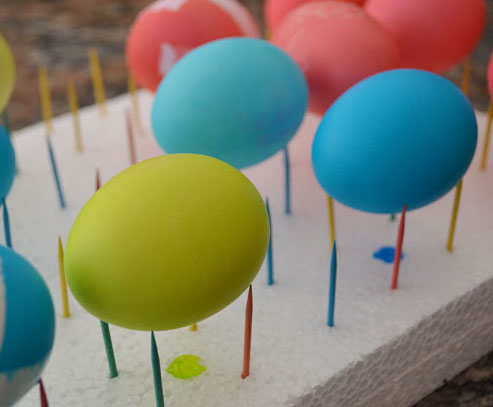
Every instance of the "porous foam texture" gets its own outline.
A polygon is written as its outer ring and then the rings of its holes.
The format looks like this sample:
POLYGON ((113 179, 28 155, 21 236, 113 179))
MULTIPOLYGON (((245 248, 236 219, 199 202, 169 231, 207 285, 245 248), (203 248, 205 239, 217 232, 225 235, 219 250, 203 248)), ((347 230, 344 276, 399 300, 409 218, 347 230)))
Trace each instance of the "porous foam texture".
MULTIPOLYGON (((282 153, 245 172, 268 198, 272 212, 275 286, 268 286, 265 265, 254 282, 254 301, 251 376, 241 380, 246 293, 219 314, 199 323, 196 333, 186 329, 156 333, 161 362, 166 407, 337 406, 404 406, 412 404, 491 350, 493 303, 493 218, 491 214, 493 199, 493 169, 481 174, 477 158, 465 178, 453 255, 445 251, 454 191, 439 201, 408 215, 398 291, 389 290, 393 266, 372 257, 380 247, 394 245, 399 221, 391 222, 387 216, 366 214, 335 204, 336 229, 339 261, 335 328, 326 327, 330 252, 325 195, 316 182, 310 163, 311 143, 318 121, 309 116, 290 146, 292 174, 292 216, 284 215, 284 185, 282 153), (165 370, 178 355, 196 354, 208 370, 191 380, 179 380, 165 370)), ((94 191, 96 167, 100 170, 103 182, 128 166, 129 158, 123 111, 131 106, 127 94, 108 102, 108 116, 101 119, 94 105, 80 112, 85 149, 83 155, 75 152, 71 117, 67 115, 55 119, 52 139, 68 206, 60 210, 50 167, 42 123, 15 133, 19 172, 8 200, 14 248, 36 266, 49 284, 57 309, 57 333, 54 350, 42 377, 52 406, 150 407, 155 405, 149 334, 110 326, 120 377, 110 380, 99 321, 87 313, 70 296, 71 318, 62 318, 57 260, 57 238, 60 233, 64 242, 77 213, 94 191)), ((162 154, 150 133, 149 115, 152 98, 147 92, 139 95, 145 132, 135 135, 139 160, 162 154)), ((19 403, 19 407, 39 407, 39 389, 34 389, 19 403)), ((486 120, 480 115, 480 147, 486 120)))

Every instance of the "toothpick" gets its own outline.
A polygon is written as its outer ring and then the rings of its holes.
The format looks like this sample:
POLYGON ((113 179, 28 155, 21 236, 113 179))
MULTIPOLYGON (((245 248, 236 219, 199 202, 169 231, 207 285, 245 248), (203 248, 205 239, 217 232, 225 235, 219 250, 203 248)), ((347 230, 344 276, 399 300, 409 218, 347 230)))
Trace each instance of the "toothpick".
POLYGON ((8 209, 6 204, 5 197, 2 201, 3 211, 3 216, 4 230, 6 246, 10 248, 12 248, 11 232, 10 227, 10 223, 8 209))
POLYGON ((43 407, 49 407, 48 399, 47 396, 42 379, 40 378, 39 382, 40 398, 40 406, 43 407))
POLYGON ((53 131, 52 116, 52 111, 51 98, 47 70, 45 66, 41 66, 39 69, 39 89, 41 101, 41 105, 43 118, 45 125, 47 135, 51 135, 53 131))
POLYGON ((97 50, 92 46, 89 50, 89 60, 91 76, 93 87, 93 91, 95 100, 99 107, 100 115, 105 116, 107 112, 106 110, 105 93, 104 85, 99 57, 97 50))
POLYGON ((448 252, 453 252, 453 246, 455 234, 456 225, 458 213, 461 197, 462 188, 463 184, 463 179, 458 184, 455 191, 454 201, 451 219, 448 239, 446 248, 448 252))
MULTIPOLYGON (((2 118, 4 126, 4 127, 10 138, 12 140, 12 129, 10 120, 7 109, 4 109, 3 113, 2 114, 2 118)), ((18 163, 17 159, 16 162, 16 166, 15 170, 16 174, 19 172, 18 163)), ((14 145, 14 143, 12 142, 13 147, 14 145)))
POLYGON ((483 148, 480 168, 483 172, 484 171, 486 170, 488 154, 488 150, 489 148, 491 131, 493 118, 493 101, 490 100, 488 111, 488 115, 486 131, 483 148))
POLYGON ((244 344, 243 367, 241 378, 244 379, 250 375, 250 364, 251 346, 252 324, 253 305, 252 292, 252 285, 250 284, 249 288, 246 308, 245 319, 245 327, 244 344))
POLYGON ((60 205, 62 209, 66 206, 62 188, 60 179, 57 167, 55 155, 52 146, 51 141, 49 136, 46 136, 46 139, 49 155, 52 171, 55 181, 59 199, 60 205))
POLYGON ((132 165, 136 164, 137 160, 136 156, 135 143, 134 139, 132 123, 130 115, 128 111, 128 109, 125 113, 126 121, 127 136, 129 149, 129 153, 130 161, 131 165, 132 165))
POLYGON ((131 99, 133 116, 133 120, 138 131, 142 131, 140 116, 140 110, 138 100, 137 89, 137 85, 134 77, 131 71, 128 71, 128 91, 130 95, 131 99))
POLYGON ((404 205, 402 211, 399 226, 394 258, 394 263, 393 274, 392 278, 391 289, 398 289, 398 281, 400 265, 402 251, 402 247, 405 229, 405 219, 407 207, 408 206, 404 205))
POLYGON ((64 251, 60 235, 58 241, 58 256, 59 270, 60 280, 61 294, 63 313, 63 317, 68 318, 70 317, 69 303, 68 301, 67 286, 65 273, 64 268, 64 251))
POLYGON ((461 88, 464 94, 467 96, 469 95, 470 85, 471 72, 472 68, 471 60, 470 56, 464 60, 463 73, 462 79, 461 88))
POLYGON ((334 325, 335 303, 336 293, 337 266, 337 254, 336 243, 334 240, 332 251, 330 270, 329 296, 328 309, 328 316, 327 325, 332 328, 334 325))
POLYGON ((291 212, 291 196, 290 173, 290 159, 289 154, 288 147, 286 146, 283 151, 284 159, 285 181, 285 212, 288 216, 291 212))
POLYGON ((328 194, 327 197, 327 204, 328 212, 329 226, 330 234, 331 244, 332 246, 335 240, 335 222, 334 215, 333 200, 328 194))
POLYGON ((268 281, 268 285, 273 285, 274 283, 273 270, 273 256, 272 249, 273 251, 272 244, 272 226, 270 208, 268 199, 267 197, 265 202, 269 221, 270 230, 269 243, 267 254, 267 265, 268 281))
POLYGON ((191 324, 189 327, 190 331, 197 331, 197 324, 195 323, 191 324))
POLYGON ((68 99, 73 121, 74 132, 76 151, 82 153, 84 149, 83 146, 81 134, 81 130, 79 116, 79 107, 76 86, 74 81, 71 77, 68 84, 68 99))
POLYGON ((116 364, 112 342, 111 335, 108 323, 101 320, 100 321, 105 348, 110 374, 110 378, 114 378, 118 376, 118 372, 116 364))
POLYGON ((155 339, 154 332, 151 332, 151 357, 153 373, 154 381, 154 385, 156 401, 156 407, 164 407, 164 398, 162 382, 161 374, 160 361, 157 347, 155 339))
POLYGON ((98 191, 100 189, 101 185, 100 174, 99 169, 96 169, 96 173, 95 190, 98 191))

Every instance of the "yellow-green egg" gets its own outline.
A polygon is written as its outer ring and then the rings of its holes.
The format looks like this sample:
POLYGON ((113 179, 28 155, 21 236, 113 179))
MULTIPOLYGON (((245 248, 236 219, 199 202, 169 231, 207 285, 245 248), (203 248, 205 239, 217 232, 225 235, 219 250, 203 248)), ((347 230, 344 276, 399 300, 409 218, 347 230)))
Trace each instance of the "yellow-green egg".
POLYGON ((130 329, 159 331, 182 327, 202 320, 218 312, 238 297, 254 279, 264 260, 269 240, 269 221, 263 199, 253 184, 240 171, 217 159, 196 154, 172 154, 151 159, 132 166, 116 176, 101 188, 84 206, 74 223, 66 245, 65 262, 68 283, 73 294, 84 308, 101 320, 130 329))

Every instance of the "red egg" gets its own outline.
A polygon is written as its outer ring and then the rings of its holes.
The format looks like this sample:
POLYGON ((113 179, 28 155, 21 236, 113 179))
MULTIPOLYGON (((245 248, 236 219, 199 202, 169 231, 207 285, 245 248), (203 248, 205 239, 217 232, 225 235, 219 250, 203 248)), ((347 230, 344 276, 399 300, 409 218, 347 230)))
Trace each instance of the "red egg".
POLYGON ((488 86, 490 97, 493 101, 493 54, 492 52, 489 62, 488 67, 487 78, 488 86))
POLYGON ((400 48, 402 60, 401 66, 423 69, 438 72, 442 72, 457 64, 464 58, 469 55, 480 40, 486 21, 486 9, 484 0, 368 0, 365 6, 368 13, 383 25, 396 40, 400 48))
POLYGON ((310 93, 309 110, 317 114, 323 114, 335 100, 339 96, 350 87, 366 77, 384 70, 395 68, 399 59, 398 47, 395 42, 381 26, 368 16, 364 9, 350 3, 331 1, 309 3, 298 8, 289 14, 274 32, 272 41, 290 55, 299 64, 305 75, 309 86, 310 93))
POLYGON ((191 50, 205 43, 222 38, 242 36, 259 37, 259 31, 253 17, 247 9, 235 0, 160 0, 145 8, 137 17, 130 30, 126 45, 126 54, 127 64, 139 85, 152 91, 156 90, 162 78, 179 58, 191 50))
MULTIPOLYGON (((272 30, 285 18, 288 13, 296 8, 309 2, 320 1, 328 1, 326 0, 266 0, 264 7, 264 14, 266 21, 266 23, 270 30, 272 30)), ((351 2, 360 6, 363 6, 366 0, 339 0, 344 1, 351 2)))

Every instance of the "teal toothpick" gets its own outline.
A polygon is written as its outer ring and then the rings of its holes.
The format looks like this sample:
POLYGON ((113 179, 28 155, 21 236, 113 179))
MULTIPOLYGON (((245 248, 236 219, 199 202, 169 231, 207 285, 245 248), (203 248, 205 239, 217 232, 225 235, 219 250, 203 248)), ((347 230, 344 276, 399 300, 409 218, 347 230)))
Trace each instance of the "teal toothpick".
POLYGON ((3 208, 3 218, 4 226, 5 240, 7 247, 12 248, 11 233, 10 228, 10 224, 8 211, 5 199, 4 198, 2 202, 3 208))
POLYGON ((390 221, 394 221, 396 219, 396 215, 395 214, 391 214, 390 217, 390 221))
POLYGON ((160 361, 158 351, 155 339, 154 332, 151 332, 151 356, 153 372, 155 393, 156 401, 156 407, 165 407, 164 400, 161 374, 160 361))
POLYGON ((273 266, 272 245, 272 226, 270 209, 268 197, 265 202, 269 220, 270 232, 269 242, 267 254, 267 263, 268 281, 268 285, 273 285, 274 283, 273 272, 273 266))
POLYGON ((116 364, 112 342, 110 331, 108 323, 104 322, 105 321, 100 321, 102 332, 105 347, 109 368, 110 374, 110 378, 114 378, 118 376, 118 372, 116 364))
POLYGON ((289 153, 287 145, 284 149, 284 158, 285 180, 285 212, 288 216, 291 212, 291 196, 290 173, 290 160, 289 153))
POLYGON ((66 206, 62 188, 60 179, 57 167, 55 156, 51 142, 50 137, 46 136, 47 145, 49 154, 50 161, 52 169, 53 174, 55 181, 58 194, 60 205, 62 209, 66 206))
POLYGON ((336 291, 337 264, 337 255, 336 242, 334 241, 332 252, 330 271, 329 299, 328 310, 328 318, 327 325, 333 328, 334 324, 335 303, 336 291))
MULTIPOLYGON (((4 127, 10 138, 12 139, 12 131, 10 119, 6 108, 4 110, 2 114, 2 119, 4 127)), ((18 168, 17 164, 18 164, 16 161, 16 173, 18 173, 18 168)))

